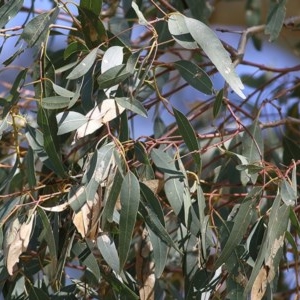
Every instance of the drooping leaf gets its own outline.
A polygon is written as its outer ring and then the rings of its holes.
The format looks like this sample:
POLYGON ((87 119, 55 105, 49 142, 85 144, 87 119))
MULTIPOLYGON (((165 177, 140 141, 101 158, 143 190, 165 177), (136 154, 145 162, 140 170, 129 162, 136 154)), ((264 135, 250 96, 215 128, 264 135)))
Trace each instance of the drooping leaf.
POLYGON ((118 104, 126 109, 131 110, 131 111, 144 117, 147 117, 148 115, 146 110, 142 104, 141 103, 141 102, 132 97, 133 98, 121 97, 116 97, 115 100, 118 104))
POLYGON ((198 46, 196 42, 191 35, 187 27, 184 16, 183 15, 178 13, 174 13, 169 16, 168 23, 168 27, 171 34, 175 40, 176 41, 184 48, 189 49, 196 49, 199 47, 198 46))
POLYGON ((32 19, 25 27, 18 41, 19 42, 22 38, 27 43, 29 47, 37 46, 40 47, 40 46, 46 39, 48 34, 49 26, 54 23, 55 23, 57 17, 59 13, 59 8, 57 7, 52 10, 48 12, 40 14, 32 19))
POLYGON ((281 196, 284 203, 288 206, 290 205, 294 206, 296 204, 297 196, 297 189, 293 189, 293 188, 289 182, 285 179, 283 178, 281 182, 281 196))
MULTIPOLYGON (((100 46, 103 42, 107 41, 107 32, 105 27, 100 18, 100 14, 99 14, 95 11, 91 11, 90 8, 79 6, 79 17, 81 22, 82 30, 82 31, 86 45, 90 48, 92 48, 100 46)), ((99 1, 98 6, 102 1, 99 1)), ((91 5, 96 5, 95 3, 91 5)))
POLYGON ((275 2, 271 5, 269 13, 268 12, 267 23, 265 29, 265 34, 269 34, 270 36, 269 41, 271 42, 277 39, 279 35, 284 22, 286 11, 286 0, 280 0, 275 2))
POLYGON ((240 79, 236 73, 230 57, 228 53, 223 46, 221 42, 213 31, 207 26, 203 23, 197 20, 190 18, 185 17, 186 25, 191 35, 194 39, 200 46, 206 54, 229 85, 236 94, 239 95, 242 99, 246 98, 242 91, 241 91, 244 87, 240 79))
POLYGON ((42 99, 41 104, 44 109, 62 109, 68 107, 68 106, 70 102, 70 98, 61 96, 50 96, 52 97, 47 97, 42 99))
POLYGON ((162 171, 171 174, 182 175, 182 172, 181 172, 176 168, 175 163, 175 159, 171 157, 165 152, 159 149, 157 149, 153 148, 151 152, 151 157, 153 161, 157 168, 158 168, 162 171))
POLYGON ((92 12, 96 15, 99 15, 101 11, 102 7, 102 0, 97 1, 91 0, 80 0, 80 8, 84 8, 92 12))
POLYGON ((106 123, 114 119, 122 113, 125 109, 123 107, 116 103, 114 99, 106 99, 103 101, 98 105, 90 111, 89 111, 85 117, 89 120, 87 122, 78 128, 76 132, 76 138, 78 139, 83 137, 94 132, 98 129, 100 128, 106 123))
POLYGON ((0 28, 2 28, 6 25, 8 21, 12 20, 17 13, 19 12, 23 5, 24 0, 16 0, 14 1, 9 1, 2 5, 0 9, 0 28))
POLYGON ((131 74, 127 69, 125 64, 121 64, 121 65, 116 66, 109 69, 105 72, 100 75, 97 79, 98 84, 100 89, 106 89, 111 87, 120 83, 129 77, 131 74))
POLYGON ((98 47, 96 47, 73 69, 67 77, 67 79, 73 80, 78 78, 86 74, 90 69, 94 63, 97 57, 98 49, 98 47))
POLYGON ((116 272, 119 272, 120 268, 119 261, 119 259, 116 247, 114 242, 112 238, 108 234, 102 233, 97 239, 97 246, 100 250, 101 254, 110 267, 116 272))
POLYGON ((55 83, 52 82, 52 85, 54 90, 58 95, 63 97, 72 98, 74 96, 74 92, 70 91, 67 89, 55 84, 55 83))
POLYGON ((56 135, 57 134, 56 123, 56 119, 54 114, 49 114, 41 107, 38 112, 38 122, 42 128, 44 141, 43 143, 45 152, 46 152, 53 167, 58 176, 65 178, 66 174, 61 157, 58 150, 58 143, 56 135))
POLYGON ((213 114, 214 118, 218 118, 217 117, 221 109, 223 102, 223 89, 222 89, 217 93, 213 108, 213 114))
POLYGON ((240 205, 237 213, 234 219, 234 224, 226 243, 215 265, 216 269, 220 267, 223 263, 226 263, 227 259, 231 256, 236 247, 240 242, 249 225, 251 220, 254 213, 254 208, 256 204, 256 201, 260 194, 262 189, 259 187, 254 187, 244 200, 240 205))
POLYGON ((132 2, 132 7, 134 10, 137 16, 138 16, 139 24, 146 26, 149 24, 147 20, 145 18, 143 14, 140 10, 137 4, 133 1, 132 2))
POLYGON ((65 60, 71 56, 73 54, 80 53, 80 52, 88 54, 89 50, 86 45, 85 46, 82 42, 74 41, 67 46, 64 51, 64 58, 65 60))
POLYGON ((176 122, 178 126, 178 129, 190 152, 193 152, 192 156, 196 164, 199 171, 200 171, 201 167, 201 161, 199 144, 197 140, 195 132, 192 126, 184 114, 174 108, 173 109, 174 115, 176 119, 176 122))
POLYGON ((57 134, 60 135, 70 132, 77 129, 88 121, 87 117, 77 112, 71 111, 65 111, 67 112, 62 112, 57 115, 56 117, 58 126, 58 130, 57 134))
POLYGON ((119 245, 120 271, 122 270, 124 265, 126 262, 129 251, 130 246, 134 227, 136 220, 137 213, 140 200, 140 188, 139 183, 135 175, 131 172, 130 170, 124 178, 121 189, 120 197, 121 203, 121 207, 119 227, 119 245))
POLYGON ((205 94, 211 95, 213 91, 212 84, 212 83, 209 77, 203 69, 202 69, 197 65, 190 61, 185 60, 181 60, 174 63, 175 68, 177 68, 181 76, 193 87, 201 92, 205 94))

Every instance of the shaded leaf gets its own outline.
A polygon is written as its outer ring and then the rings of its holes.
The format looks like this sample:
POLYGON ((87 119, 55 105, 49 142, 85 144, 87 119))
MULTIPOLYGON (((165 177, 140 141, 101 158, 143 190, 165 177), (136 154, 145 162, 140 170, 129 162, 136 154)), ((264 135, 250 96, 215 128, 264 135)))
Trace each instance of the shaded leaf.
POLYGON ((175 165, 175 161, 174 158, 170 157, 167 153, 159 149, 155 149, 154 147, 151 152, 151 157, 153 161, 157 168, 161 170, 163 172, 171 174, 182 175, 182 172, 177 169, 175 165))
POLYGON ((292 205, 293 207, 296 203, 297 197, 297 188, 295 191, 293 188, 287 180, 283 178, 281 182, 281 196, 283 201, 287 206, 292 205))
POLYGON ((192 156, 194 160, 197 165, 199 172, 201 168, 201 161, 199 145, 197 140, 196 135, 192 126, 184 114, 174 108, 173 109, 174 115, 176 119, 176 122, 178 126, 178 129, 190 152, 193 152, 192 156))
POLYGON ((275 2, 274 2, 270 9, 269 14, 268 12, 267 23, 265 29, 265 34, 269 34, 270 36, 269 41, 271 42, 277 39, 279 35, 284 22, 286 11, 286 0, 280 0, 275 2))
POLYGON ((0 7, 0 28, 2 28, 19 12, 23 5, 24 0, 16 0, 12 1, 8 1, 0 7))
POLYGON ((197 65, 190 61, 182 60, 181 60, 174 63, 175 68, 177 68, 180 74, 183 78, 185 80, 193 87, 201 92, 210 95, 213 93, 212 83, 209 77, 206 72, 197 65))
POLYGON ((214 102, 213 109, 213 114, 214 118, 218 118, 217 117, 220 111, 223 104, 223 89, 222 89, 217 93, 216 98, 214 102))
POLYGON ((130 76, 131 74, 127 69, 125 64, 121 64, 121 65, 116 66, 109 69, 105 72, 98 76, 97 81, 100 89, 104 89, 109 88, 120 83, 130 76))
POLYGON ((120 197, 121 203, 121 207, 119 229, 119 245, 120 271, 122 270, 124 265, 126 262, 131 242, 132 235, 134 227, 136 220, 137 213, 140 200, 140 188, 139 183, 135 175, 131 172, 130 170, 124 178, 121 189, 120 197))

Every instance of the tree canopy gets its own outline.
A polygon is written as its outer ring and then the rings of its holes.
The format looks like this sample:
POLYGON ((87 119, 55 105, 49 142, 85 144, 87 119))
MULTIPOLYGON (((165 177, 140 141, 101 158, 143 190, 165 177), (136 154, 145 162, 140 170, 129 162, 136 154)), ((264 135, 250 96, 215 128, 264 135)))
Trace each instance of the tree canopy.
POLYGON ((98 1, 48 1, 50 8, 37 7, 34 0, 29 8, 22 0, 1 1, 0 14, 2 44, 0 51, 4 55, 6 42, 15 41, 14 51, 2 62, 0 107, 0 291, 5 299, 240 299, 286 298, 300 293, 298 280, 299 224, 298 186, 300 157, 300 123, 299 118, 300 64, 285 67, 257 63, 255 56, 247 56, 251 43, 259 54, 268 42, 280 47, 277 41, 287 33, 295 37, 289 45, 291 51, 299 54, 299 38, 300 18, 286 15, 287 0, 269 1, 265 15, 261 0, 247 0, 243 10, 246 26, 240 28, 212 26, 211 21, 219 9, 218 2, 229 5, 227 1, 192 0, 98 1), (234 46, 221 36, 223 32, 234 34, 238 43, 234 46), (25 21, 17 22, 22 13, 25 21), (58 48, 57 39, 64 41, 58 48), (13 80, 8 78, 13 69, 13 80), (19 25, 10 26, 12 20, 19 25))

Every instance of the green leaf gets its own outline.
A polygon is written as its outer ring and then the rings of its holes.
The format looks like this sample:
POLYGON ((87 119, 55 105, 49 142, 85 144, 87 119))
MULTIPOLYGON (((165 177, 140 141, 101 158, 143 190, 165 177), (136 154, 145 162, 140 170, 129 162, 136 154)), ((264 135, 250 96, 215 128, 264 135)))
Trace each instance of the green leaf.
POLYGON ((90 48, 99 47, 103 42, 107 42, 108 37, 107 36, 107 31, 100 18, 100 14, 98 14, 94 11, 91 11, 88 7, 88 9, 84 7, 80 6, 79 8, 78 6, 79 14, 79 20, 80 18, 82 28, 81 31, 83 34, 86 45, 90 48))
POLYGON ((131 171, 130 170, 124 178, 121 189, 120 197, 121 203, 121 207, 119 229, 119 246, 120 268, 120 273, 123 268, 126 262, 130 247, 132 236, 133 231, 136 220, 140 199, 140 188, 139 183, 135 175, 131 171))
POLYGON ((74 92, 68 90, 52 82, 52 86, 55 92, 56 93, 60 96, 64 97, 71 98, 74 96, 74 92))
POLYGON ((17 158, 16 160, 13 167, 11 169, 8 174, 2 182, 1 181, 0 187, 0 191, 1 191, 6 187, 7 187, 14 176, 20 164, 19 160, 17 158))
POLYGON ((92 12, 96 15, 100 15, 100 14, 102 7, 102 0, 95 1, 93 0, 80 0, 80 8, 84 8, 92 12))
POLYGON ((29 147, 27 151, 26 160, 26 173, 28 181, 28 182, 30 188, 35 188, 37 179, 36 181, 35 164, 34 153, 31 147, 29 147))
POLYGON ((240 79, 235 70, 228 52, 226 51, 221 42, 217 36, 208 26, 201 22, 197 20, 190 18, 185 17, 185 22, 189 32, 194 39, 200 46, 203 50, 232 89, 233 91, 243 99, 246 98, 242 91, 241 91, 244 87, 240 79))
POLYGON ((2 28, 11 20, 12 20, 15 15, 19 12, 23 5, 24 0, 16 0, 14 1, 8 1, 3 5, 1 6, 0 11, 0 28, 2 28))
POLYGON ((244 200, 240 205, 237 213, 234 219, 234 224, 226 243, 222 250, 220 255, 215 264, 215 269, 219 268, 223 263, 226 263, 229 258, 232 254, 235 249, 241 241, 250 223, 255 210, 254 209, 257 198, 260 196, 262 188, 258 187, 254 187, 244 200))
POLYGON ((213 107, 213 114, 214 118, 218 118, 217 117, 220 111, 223 104, 223 89, 222 89, 217 93, 216 97, 213 107))
POLYGON ((123 178, 121 174, 117 169, 114 178, 113 176, 113 181, 108 184, 105 191, 104 198, 105 204, 102 215, 102 225, 104 229, 106 219, 109 223, 113 221, 113 215, 116 203, 119 196, 123 180, 123 178))
POLYGON ((35 46, 40 47, 42 43, 46 40, 49 33, 49 26, 54 23, 59 13, 59 8, 57 7, 52 10, 48 12, 40 14, 32 19, 25 27, 17 43, 22 39, 27 43, 29 47, 31 47, 35 46))
POLYGON ((89 50, 86 45, 81 42, 76 41, 69 44, 64 51, 64 58, 65 60, 71 56, 73 54, 82 52, 83 53, 88 53, 89 51, 89 50))
POLYGON ((77 112, 71 111, 60 112, 56 117, 58 126, 58 130, 57 134, 60 135, 70 132, 77 129, 88 121, 88 119, 83 115, 77 112))
POLYGON ((50 109, 48 110, 55 109, 62 109, 68 107, 68 106, 70 102, 70 98, 65 97, 61 96, 53 96, 44 98, 41 100, 41 104, 44 109, 50 109))
POLYGON ((57 249, 55 241, 54 235, 49 218, 48 217, 42 208, 38 207, 37 206, 37 211, 43 225, 43 229, 39 237, 39 241, 45 240, 47 244, 49 251, 50 258, 51 272, 52 276, 56 273, 57 267, 57 249))
POLYGON ((174 13, 169 16, 168 23, 168 27, 171 34, 177 43, 179 43, 183 48, 190 49, 197 49, 198 47, 197 43, 195 41, 191 35, 188 29, 185 21, 185 17, 182 14, 178 13, 174 13))
POLYGON ((96 47, 73 69, 67 77, 67 79, 72 80, 76 79, 86 74, 90 69, 94 63, 97 57, 98 49, 98 47, 96 47))
POLYGON ((265 34, 269 34, 270 36, 269 41, 271 42, 277 39, 279 35, 283 25, 285 17, 286 11, 286 0, 280 0, 278 1, 277 1, 272 5, 268 14, 266 27, 265 28, 265 34))
POLYGON ((106 262, 114 271, 118 273, 120 269, 119 259, 116 247, 114 242, 112 238, 106 233, 102 233, 97 239, 97 245, 101 253, 101 254, 106 262))
POLYGON ((159 149, 155 149, 154 147, 151 152, 151 157, 153 161, 157 168, 166 173, 179 175, 183 176, 182 172, 177 169, 175 165, 175 159, 171 157, 165 152, 159 149))
POLYGON ((99 282, 101 278, 101 275, 97 260, 93 254, 88 244, 78 241, 72 246, 72 251, 77 258, 78 256, 79 261, 90 270, 94 277, 97 283, 98 282, 99 282))
POLYGON ((63 178, 67 177, 62 160, 59 154, 57 136, 56 137, 57 131, 56 120, 54 114, 49 114, 41 107, 38 112, 38 122, 41 127, 43 132, 44 144, 43 144, 45 152, 46 152, 53 167, 57 175, 63 178))
POLYGON ((164 188, 165 190, 166 196, 176 215, 179 215, 183 213, 183 203, 184 195, 186 192, 182 178, 180 178, 167 174, 166 173, 164 178, 165 182, 164 188))
POLYGON ((174 108, 173 109, 174 115, 176 119, 176 122, 178 126, 178 129, 190 152, 193 152, 192 156, 194 160, 197 165, 199 172, 201 168, 201 161, 199 145, 197 140, 196 135, 192 126, 184 114, 174 108))
POLYGON ((121 64, 121 65, 116 66, 109 69, 100 75, 98 76, 97 81, 100 89, 104 89, 109 88, 120 83, 129 77, 132 73, 128 72, 125 64, 121 64))
POLYGON ((138 5, 133 1, 132 2, 132 7, 134 10, 137 16, 138 16, 139 24, 146 26, 150 25, 149 24, 147 20, 145 18, 143 14, 139 9, 138 5))
POLYGON ((280 185, 281 189, 281 196, 283 201, 287 206, 292 205, 293 207, 296 203, 297 199, 297 188, 295 191, 293 188, 287 180, 283 178, 280 185))
POLYGON ((142 105, 140 101, 137 100, 133 97, 130 98, 126 97, 116 97, 115 100, 119 105, 125 108, 130 110, 135 113, 144 117, 148 117, 147 112, 143 105, 142 105))
POLYGON ((185 60, 181 60, 174 63, 175 68, 177 68, 180 74, 183 78, 185 80, 193 87, 201 92, 205 94, 211 95, 213 91, 212 84, 212 83, 209 77, 206 72, 197 65, 190 61, 185 60))

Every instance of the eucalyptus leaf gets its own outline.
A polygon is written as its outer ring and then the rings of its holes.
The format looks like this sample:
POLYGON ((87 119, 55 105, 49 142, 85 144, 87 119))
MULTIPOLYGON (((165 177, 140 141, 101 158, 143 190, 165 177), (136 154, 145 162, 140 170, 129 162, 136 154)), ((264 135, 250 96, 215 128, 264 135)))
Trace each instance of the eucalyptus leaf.
POLYGON ((190 61, 185 60, 181 60, 174 63, 175 68, 177 68, 181 76, 193 87, 201 92, 205 94, 211 95, 213 91, 212 84, 212 83, 209 77, 206 72, 197 65, 190 61))
POLYGON ((119 272, 122 270, 127 259, 130 247, 132 236, 133 231, 136 220, 140 199, 140 188, 139 183, 135 175, 130 171, 125 176, 122 184, 120 196, 121 206, 120 218, 119 229, 119 247, 120 268, 119 272))

